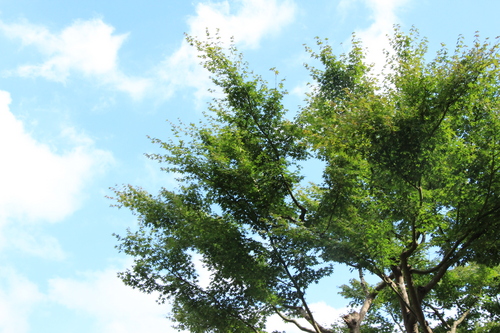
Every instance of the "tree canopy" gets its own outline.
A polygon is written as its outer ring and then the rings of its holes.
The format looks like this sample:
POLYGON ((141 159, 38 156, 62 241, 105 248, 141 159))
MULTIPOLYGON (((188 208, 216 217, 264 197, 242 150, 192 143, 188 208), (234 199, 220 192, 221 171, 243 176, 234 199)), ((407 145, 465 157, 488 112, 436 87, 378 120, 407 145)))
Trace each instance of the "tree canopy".
POLYGON ((172 317, 179 327, 193 332, 266 332, 266 319, 274 314, 305 332, 449 332, 498 330, 500 279, 500 244, 497 233, 500 228, 500 74, 498 44, 476 38, 470 48, 460 38, 453 52, 443 47, 432 60, 428 60, 427 43, 414 29, 406 34, 395 28, 383 73, 377 75, 366 61, 362 43, 354 38, 351 51, 337 57, 326 41, 318 40, 317 50, 306 48, 319 67, 307 66, 314 81, 305 106, 294 115, 283 107, 283 81, 272 88, 262 77, 251 72, 234 46, 225 49, 216 37, 204 42, 188 36, 188 41, 201 52, 201 61, 224 96, 213 100, 202 124, 174 125, 172 140, 152 139, 167 152, 148 156, 162 163, 165 171, 179 175, 178 189, 162 188, 157 196, 131 185, 115 190, 118 205, 129 208, 138 215, 139 228, 119 237, 119 250, 135 258, 133 266, 119 275, 126 284, 146 292, 159 292, 159 302, 172 302, 172 317), (360 274, 339 292, 352 301, 353 311, 342 318, 346 326, 324 327, 316 320, 307 300, 307 287, 334 273, 333 264, 345 264, 360 274), (311 160, 323 166, 323 177, 320 183, 306 183, 304 162, 311 160), (196 266, 199 260, 210 273, 210 282, 201 281, 196 266), (371 286, 364 280, 365 273, 375 276, 381 281, 371 286))

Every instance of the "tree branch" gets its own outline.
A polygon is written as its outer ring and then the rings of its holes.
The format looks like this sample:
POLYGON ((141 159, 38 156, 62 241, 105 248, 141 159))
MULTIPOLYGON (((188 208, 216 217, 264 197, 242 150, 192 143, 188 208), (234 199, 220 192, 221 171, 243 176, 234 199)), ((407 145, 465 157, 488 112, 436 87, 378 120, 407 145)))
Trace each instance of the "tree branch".
POLYGON ((292 283, 298 294, 301 302, 303 305, 307 314, 306 320, 308 320, 314 328, 316 333, 321 333, 321 331, 316 321, 315 321, 311 311, 308 306, 307 302, 305 301, 304 294, 301 289, 297 282, 289 271, 288 266, 283 259, 280 254, 275 244, 274 238, 270 237, 271 244, 276 254, 277 254, 278 260, 283 267, 288 277, 292 283))
POLYGON ((365 281, 363 273, 362 268, 358 268, 359 275, 361 284, 362 287, 366 297, 368 297, 370 293, 368 289, 368 287, 366 281, 365 281))
POLYGON ((466 310, 461 316, 460 318, 453 322, 453 323, 449 332, 447 333, 456 333, 456 332, 458 325, 462 323, 470 312, 470 310, 466 310))
MULTIPOLYGON (((216 303, 220 305, 219 301, 216 297, 197 285, 190 282, 185 279, 177 274, 171 271, 170 271, 172 275, 183 283, 189 286, 194 289, 195 289, 204 294, 210 298, 216 303)), ((235 310, 236 314, 222 306, 219 306, 219 309, 227 313, 229 316, 234 318, 240 321, 245 325, 251 329, 256 333, 260 332, 252 325, 242 318, 240 316, 235 310)))
MULTIPOLYGON (((311 319, 308 314, 302 307, 294 306, 288 306, 284 305, 284 307, 289 309, 297 311, 301 316, 309 322, 311 323, 311 319)), ((332 330, 328 329, 325 328, 318 324, 317 325, 321 333, 333 333, 332 330)))
POLYGON ((361 269, 359 269, 359 272, 361 284, 366 296, 365 300, 360 310, 359 315, 359 323, 361 324, 368 311, 371 306, 372 303, 377 296, 380 291, 384 289, 387 285, 387 282, 383 281, 380 282, 375 288, 373 292, 369 292, 367 284, 365 280, 361 269))
POLYGON ((281 318, 283 320, 286 322, 293 323, 296 327, 305 332, 312 333, 316 333, 316 331, 314 330, 312 330, 299 324, 296 320, 286 316, 276 308, 274 308, 275 311, 281 318))
MULTIPOLYGON (((442 278, 445 274, 450 266, 456 262, 460 256, 457 255, 455 258, 451 258, 451 255, 449 256, 446 262, 444 257, 442 261, 438 266, 441 265, 438 269, 437 272, 430 281, 426 284, 424 288, 426 294, 429 290, 433 289, 442 278)), ((486 232, 480 231, 471 236, 469 235, 464 235, 461 239, 456 242, 455 251, 458 246, 457 242, 462 242, 468 236, 470 237, 455 254, 461 253, 465 251, 475 240, 482 236, 486 232)))
POLYGON ((451 257, 455 254, 455 252, 460 244, 467 238, 467 234, 465 234, 465 235, 458 239, 451 248, 437 265, 429 269, 424 270, 412 269, 411 268, 411 273, 422 275, 424 275, 437 271, 448 262, 451 257))
POLYGON ((391 317, 394 323, 397 324, 397 325, 399 329, 402 333, 405 333, 405 331, 403 327, 402 327, 400 322, 396 320, 396 319, 392 311, 388 311, 387 307, 386 306, 386 311, 391 317))
POLYGON ((446 329, 451 329, 451 328, 437 308, 435 308, 432 304, 428 303, 425 303, 425 305, 432 309, 434 313, 439 319, 442 323, 446 329))
MULTIPOLYGON (((259 123, 259 120, 253 112, 249 112, 255 124, 266 140, 268 144, 269 144, 275 155, 275 159, 278 161, 280 158, 280 154, 275 144, 271 139, 269 133, 263 129, 259 123)), ((300 222, 305 220, 305 216, 307 212, 306 208, 301 205, 295 197, 289 185, 285 180, 283 173, 279 172, 284 181, 284 185, 285 185, 290 196, 295 205, 300 209, 301 213, 299 217, 300 222)), ((247 102, 253 109, 252 99, 247 94, 247 102)))

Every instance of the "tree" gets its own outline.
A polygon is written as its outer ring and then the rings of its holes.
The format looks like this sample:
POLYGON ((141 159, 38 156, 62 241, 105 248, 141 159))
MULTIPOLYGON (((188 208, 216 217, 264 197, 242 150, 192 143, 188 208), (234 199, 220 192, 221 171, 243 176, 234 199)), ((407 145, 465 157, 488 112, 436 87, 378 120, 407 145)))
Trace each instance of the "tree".
POLYGON ((450 271, 443 279, 439 285, 434 291, 436 294, 431 301, 435 304, 429 304, 429 309, 435 320, 440 320, 443 324, 443 328, 452 333, 459 332, 469 332, 473 331, 484 332, 492 332, 500 330, 500 304, 498 296, 500 295, 499 287, 500 267, 491 268, 484 265, 472 264, 465 266, 459 266, 450 271), (449 310, 454 309, 460 309, 462 311, 447 319, 443 314, 445 309, 449 310), (469 320, 460 325, 466 317, 469 320), (485 319, 489 320, 485 323, 485 319))
MULTIPOLYGON (((426 62, 427 44, 414 29, 407 35, 396 28, 383 75, 376 76, 364 61, 365 51, 355 37, 350 53, 336 57, 327 43, 318 40, 319 52, 308 50, 322 68, 308 67, 316 83, 305 107, 291 120, 283 106, 283 82, 271 89, 261 77, 252 73, 233 45, 226 50, 216 38, 204 42, 188 37, 188 41, 199 49, 204 66, 224 95, 212 103, 204 125, 173 126, 174 140, 152 139, 167 152, 148 156, 164 164, 165 171, 180 174, 178 190, 162 189, 157 197, 130 185, 116 191, 117 202, 138 214, 139 229, 118 237, 120 250, 135 258, 133 267, 119 275, 126 284, 146 292, 160 292, 159 302, 172 301, 172 316, 179 328, 197 332, 265 332, 266 317, 275 314, 306 332, 321 333, 337 331, 335 327, 323 327, 317 321, 306 300, 308 286, 333 273, 332 263, 342 263, 359 272, 360 279, 343 288, 343 294, 352 298, 359 308, 343 318, 349 332, 374 329, 392 319, 405 332, 437 332, 455 327, 469 327, 478 321, 474 301, 498 296, 498 279, 492 278, 485 284, 467 287, 462 272, 469 271, 473 278, 498 272, 500 246, 495 232, 500 226, 500 111, 498 45, 476 39, 472 47, 466 47, 460 38, 454 53, 443 47, 434 60, 426 62), (305 184, 301 162, 319 159, 324 166, 322 184, 305 184), (212 276, 209 282, 200 281, 195 265, 199 259, 212 276), (362 278, 366 272, 381 278, 373 287, 362 278), (445 309, 452 309, 456 315, 446 317, 445 309), (463 289, 449 293, 454 287, 463 289)), ((494 314, 498 309, 484 305, 482 310, 494 314)))

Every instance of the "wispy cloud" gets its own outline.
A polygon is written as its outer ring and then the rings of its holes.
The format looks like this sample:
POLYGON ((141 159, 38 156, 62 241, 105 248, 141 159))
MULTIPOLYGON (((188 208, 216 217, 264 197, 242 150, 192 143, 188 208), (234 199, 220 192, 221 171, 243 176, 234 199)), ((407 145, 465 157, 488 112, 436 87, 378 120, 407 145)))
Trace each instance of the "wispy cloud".
POLYGON ((50 222, 59 221, 76 210, 80 203, 80 193, 87 181, 98 171, 102 170, 112 159, 110 153, 95 148, 91 139, 69 128, 62 134, 67 141, 76 143, 74 147, 69 151, 60 154, 56 153, 47 145, 37 141, 24 129, 23 123, 14 116, 8 107, 11 101, 10 94, 4 91, 0 91, 0 153, 4 162, 0 166, 0 177, 2 185, 0 189, 0 210, 4 218, 17 218, 27 222, 42 220, 50 222))
MULTIPOLYGON (((155 301, 158 295, 152 294, 146 294, 125 285, 116 275, 117 267, 111 267, 104 270, 83 272, 72 278, 60 277, 52 278, 47 281, 48 288, 46 292, 41 292, 37 285, 11 268, 7 267, 0 267, 0 331, 4 333, 25 333, 30 331, 29 323, 31 315, 43 306, 60 306, 66 309, 88 317, 94 323, 92 328, 93 332, 102 333, 133 333, 137 332, 164 333, 180 332, 171 327, 173 323, 167 318, 171 307, 167 304, 158 305, 155 301)), ((341 315, 348 312, 347 308, 336 309, 323 302, 309 304, 313 314, 318 321, 326 327, 341 320, 341 315)), ((285 324, 279 316, 275 315, 268 320, 267 327, 269 331, 286 329, 289 333, 301 333, 293 324, 285 324)), ((307 322, 302 319, 300 324, 307 326, 307 322)))
POLYGON ((47 256, 47 250, 54 249, 54 255, 59 258, 60 254, 54 239, 33 239, 28 237, 21 226, 34 225, 42 223, 51 223, 60 221, 78 209, 81 203, 83 190, 86 183, 98 173, 103 172, 113 160, 112 155, 108 152, 95 148, 92 140, 82 134, 78 134, 74 129, 68 128, 61 134, 66 142, 70 144, 71 149, 61 153, 57 153, 49 146, 35 140, 25 129, 22 122, 14 116, 9 107, 11 100, 10 93, 0 90, 0 155, 3 161, 0 165, 0 238, 0 245, 24 248, 27 252, 34 253, 38 247, 42 256, 47 256), (10 223, 14 229, 6 228, 10 223), (9 238, 4 234, 9 230, 9 238))
POLYGON ((26 77, 43 77, 49 80, 64 83, 72 73, 82 74, 87 77, 96 79, 101 84, 109 85, 118 90, 129 93, 132 97, 138 99, 143 96, 147 88, 152 85, 149 79, 126 76, 118 67, 118 51, 129 34, 114 34, 114 28, 99 19, 86 20, 78 20, 58 33, 51 32, 46 27, 25 22, 8 24, 0 21, 0 30, 11 39, 20 39, 23 45, 35 47, 41 54, 44 59, 42 63, 21 65, 10 74, 26 77))
MULTIPOLYGON (((213 35, 219 28, 219 35, 224 42, 229 42, 230 37, 234 37, 235 42, 240 48, 253 49, 258 48, 263 38, 279 34, 283 28, 294 20, 296 9, 295 2, 288 0, 242 0, 231 2, 230 1, 198 3, 196 7, 196 14, 188 19, 189 30, 188 35, 195 36, 200 39, 205 39, 207 28, 213 35)), ((211 86, 208 74, 199 64, 200 60, 197 56, 197 51, 184 40, 180 47, 159 66, 160 78, 169 85, 169 94, 181 87, 190 87, 196 89, 196 95, 198 99, 208 96, 207 89, 211 86)))
POLYGON ((0 267, 0 331, 4 333, 24 333, 29 332, 30 328, 28 319, 33 311, 43 302, 44 296, 35 284, 16 272, 12 268, 6 267, 0 267))
MULTIPOLYGON (((114 333, 129 333, 142 331, 153 332, 179 332, 171 328, 172 322, 166 318, 171 307, 167 304, 159 305, 154 301, 158 295, 152 294, 144 294, 125 285, 117 278, 115 269, 108 269, 103 271, 88 272, 77 278, 56 278, 49 280, 48 299, 67 308, 93 317, 97 323, 97 332, 114 333)), ((309 304, 315 319, 325 327, 335 323, 341 323, 341 317, 350 311, 346 308, 336 309, 323 302, 309 304)), ((268 321, 266 327, 269 331, 281 330, 285 329, 290 333, 297 333, 302 332, 294 325, 285 323, 278 315, 274 315, 268 321)), ((298 321, 304 326, 309 325, 304 318, 298 321)), ((208 275, 201 278, 206 281, 208 275)))
MULTIPOLYGON (((167 98, 180 88, 195 88, 197 100, 209 94, 206 91, 210 85, 208 74, 200 65, 196 50, 183 40, 178 49, 156 67, 155 76, 133 77, 125 74, 119 67, 118 53, 129 34, 116 34, 114 27, 97 18, 90 20, 79 20, 58 32, 53 32, 45 27, 27 22, 13 23, 0 22, 0 31, 10 38, 19 39, 24 46, 35 47, 43 59, 41 63, 22 65, 6 73, 23 77, 42 77, 48 80, 64 83, 69 81, 72 75, 77 74, 94 80, 98 83, 129 94, 133 99, 141 99, 147 94, 160 94, 167 98)), ((203 39, 206 35, 206 28, 213 33, 218 29, 220 38, 228 42, 231 36, 242 49, 253 49, 258 48, 263 38, 278 35, 284 27, 294 21, 296 6, 293 0, 237 0, 239 1, 199 2, 195 8, 195 15, 188 18, 188 34, 203 39)))
POLYGON ((210 30, 220 29, 219 35, 227 40, 233 36, 236 42, 245 48, 258 48, 261 38, 279 34, 283 27, 291 23, 295 17, 296 7, 293 1, 287 0, 283 1, 275 0, 242 0, 230 2, 226 1, 216 3, 199 3, 196 8, 196 15, 189 18, 188 22, 190 29, 188 34, 203 38, 207 28, 210 30))
POLYGON ((132 333, 139 332, 160 333, 179 332, 171 327, 172 323, 166 319, 169 309, 169 305, 159 305, 155 302, 156 296, 152 294, 144 294, 123 284, 116 276, 116 270, 110 268, 109 270, 86 273, 79 278, 54 278, 49 281, 49 287, 48 298, 54 302, 79 313, 84 313, 94 319, 97 324, 94 332, 111 333, 132 333))
MULTIPOLYGON (((31 332, 33 328, 29 324, 34 313, 43 311, 43 307, 61 307, 92 319, 92 332, 101 333, 134 333, 138 332, 161 333, 173 333, 178 331, 172 328, 172 322, 166 318, 170 307, 166 305, 159 305, 155 302, 156 296, 151 294, 145 294, 124 285, 122 281, 118 279, 115 267, 100 271, 92 271, 81 273, 76 277, 70 278, 57 277, 47 281, 48 288, 46 292, 41 291, 39 286, 12 268, 0 266, 0 333, 24 333, 31 332)), ((71 323, 67 322, 67 331, 72 331, 71 323)), ((62 318, 52 318, 57 321, 62 318)), ((63 322, 61 327, 65 327, 63 322)))
POLYGON ((359 0, 357 1, 343 0, 339 3, 339 9, 344 12, 355 10, 355 5, 361 3, 368 7, 371 12, 370 18, 372 22, 367 28, 361 29, 355 31, 357 37, 361 39, 364 47, 368 48, 368 52, 366 62, 375 64, 374 72, 380 73, 385 60, 384 50, 390 51, 390 47, 387 35, 392 35, 393 29, 395 24, 399 24, 398 11, 402 9, 411 0, 359 0))
POLYGON ((3 237, 3 246, 14 249, 35 257, 48 260, 60 261, 66 259, 67 255, 61 246, 57 238, 47 234, 39 227, 31 225, 22 225, 12 223, 0 229, 0 237, 3 237))

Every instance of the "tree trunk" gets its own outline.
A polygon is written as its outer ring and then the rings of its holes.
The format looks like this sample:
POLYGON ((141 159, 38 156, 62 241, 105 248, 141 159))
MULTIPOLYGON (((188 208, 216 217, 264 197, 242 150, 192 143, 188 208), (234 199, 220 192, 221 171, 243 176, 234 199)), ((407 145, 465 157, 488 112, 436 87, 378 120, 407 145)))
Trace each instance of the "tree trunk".
POLYGON ((348 326, 349 330, 350 333, 360 333, 361 320, 360 315, 360 314, 356 311, 344 316, 343 319, 347 326, 348 326))

